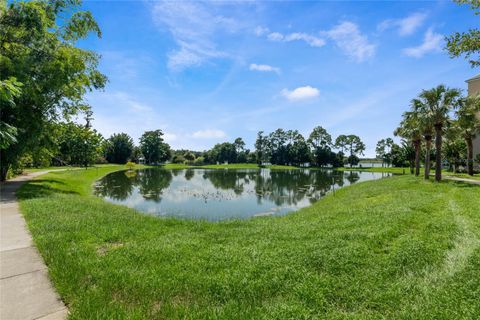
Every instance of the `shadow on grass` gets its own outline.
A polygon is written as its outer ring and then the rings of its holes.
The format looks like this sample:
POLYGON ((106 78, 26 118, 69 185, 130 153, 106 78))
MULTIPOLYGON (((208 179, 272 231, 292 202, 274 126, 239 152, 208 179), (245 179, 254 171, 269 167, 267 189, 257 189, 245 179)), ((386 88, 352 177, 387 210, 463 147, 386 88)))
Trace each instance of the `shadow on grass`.
POLYGON ((469 182, 463 181, 450 180, 449 182, 454 184, 456 187, 461 188, 480 188, 480 185, 478 184, 473 183, 469 182))
POLYGON ((25 200, 29 199, 46 197, 51 196, 55 194, 78 194, 80 193, 68 190, 63 190, 58 188, 59 185, 67 185, 63 182, 58 180, 48 179, 39 179, 25 183, 17 192, 17 198, 20 200, 25 200))

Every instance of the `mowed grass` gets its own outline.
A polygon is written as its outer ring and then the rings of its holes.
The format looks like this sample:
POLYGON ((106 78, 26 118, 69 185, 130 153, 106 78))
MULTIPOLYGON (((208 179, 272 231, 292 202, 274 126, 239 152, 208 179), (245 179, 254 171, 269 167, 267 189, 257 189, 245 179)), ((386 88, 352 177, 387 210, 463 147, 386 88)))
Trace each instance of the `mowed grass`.
MULTIPOLYGON (((398 174, 411 174, 410 172, 410 168, 406 167, 405 168, 399 167, 355 167, 351 168, 347 167, 341 167, 343 168, 339 168, 336 170, 345 171, 354 171, 375 172, 382 172, 398 174)), ((421 174, 423 174, 423 168, 421 168, 421 174)))
POLYGON ((432 183, 408 175, 355 184, 331 194, 310 207, 282 217, 269 217, 215 223, 151 217, 125 207, 113 205, 91 195, 90 185, 102 175, 123 167, 106 167, 98 169, 51 173, 23 186, 19 192, 21 207, 37 245, 48 266, 54 285, 69 308, 71 319, 478 319, 480 310, 480 187, 456 182, 432 183))
MULTIPOLYGON (((411 175, 410 168, 406 167, 405 168, 397 167, 357 167, 353 168, 343 167, 336 170, 345 171, 354 171, 377 172, 383 172, 397 174, 402 174, 411 175)), ((446 178, 451 177, 456 177, 475 180, 480 180, 480 174, 477 173, 471 176, 466 173, 456 173, 446 170, 442 170, 442 176, 446 178)), ((423 177, 424 169, 420 167, 420 176, 423 177)), ((430 176, 434 176, 435 172, 433 167, 430 176)))
POLYGON ((472 176, 469 175, 465 173, 461 173, 445 172, 444 175, 446 176, 450 176, 467 179, 476 180, 480 181, 480 173, 477 173, 472 176))
POLYGON ((232 164, 207 165, 201 166, 199 167, 201 168, 214 169, 258 169, 262 168, 277 169, 282 169, 289 170, 298 169, 298 167, 285 165, 266 165, 261 167, 257 164, 249 163, 234 163, 232 164))

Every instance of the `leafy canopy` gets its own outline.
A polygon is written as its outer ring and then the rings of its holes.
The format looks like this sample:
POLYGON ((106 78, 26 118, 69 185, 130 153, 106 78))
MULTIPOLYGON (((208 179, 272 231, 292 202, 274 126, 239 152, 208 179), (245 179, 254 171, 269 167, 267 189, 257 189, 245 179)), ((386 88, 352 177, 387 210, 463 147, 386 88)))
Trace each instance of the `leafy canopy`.
MULTIPOLYGON (((476 67, 480 65, 480 29, 474 28, 464 32, 456 32, 446 38, 447 43, 446 48, 452 58, 457 57, 463 56, 470 61, 469 62, 472 67, 476 67)), ((454 0, 459 4, 468 4, 473 11, 476 16, 480 14, 480 0, 454 0)))
POLYGON ((100 30, 90 12, 80 10, 81 0, 14 1, 7 6, 3 0, 0 9, 0 80, 2 84, 1 103, 1 115, 2 127, 9 128, 10 137, 5 141, 2 137, 1 162, 1 178, 4 179, 8 168, 17 161, 25 151, 41 144, 48 138, 48 128, 51 123, 90 109, 83 96, 89 91, 103 88, 107 80, 97 69, 100 56, 94 52, 76 47, 76 42, 87 37, 91 33, 101 37, 100 30))

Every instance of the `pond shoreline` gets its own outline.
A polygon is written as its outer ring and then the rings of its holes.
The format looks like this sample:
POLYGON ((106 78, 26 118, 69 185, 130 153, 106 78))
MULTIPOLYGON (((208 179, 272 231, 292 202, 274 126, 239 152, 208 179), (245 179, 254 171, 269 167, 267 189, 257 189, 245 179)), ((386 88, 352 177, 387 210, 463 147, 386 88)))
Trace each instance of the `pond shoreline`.
POLYGON ((212 221, 231 219, 245 219, 257 216, 274 215, 283 215, 311 205, 329 193, 357 182, 383 178, 391 174, 381 173, 345 172, 333 170, 314 170, 300 168, 296 170, 277 170, 268 168, 218 169, 211 168, 165 169, 160 167, 116 172, 111 173, 96 181, 94 186, 95 194, 109 202, 126 206, 156 216, 169 216, 188 219, 204 219, 212 221))
POLYGON ((90 185, 98 178, 123 167, 118 167, 50 173, 24 185, 19 191, 20 206, 36 244, 49 269, 52 281, 74 318, 87 318, 94 313, 104 318, 158 318, 181 319, 187 314, 194 318, 233 318, 240 313, 247 318, 284 318, 294 314, 303 314, 311 318, 342 317, 347 302, 352 316, 366 318, 453 318, 459 314, 472 319, 480 307, 478 297, 480 285, 480 271, 476 266, 480 253, 475 247, 470 248, 459 266, 449 266, 456 272, 447 279, 439 279, 442 290, 423 280, 425 270, 442 270, 445 258, 458 241, 459 225, 465 232, 461 234, 476 239, 460 242, 474 245, 480 237, 480 220, 477 213, 480 202, 480 187, 454 182, 433 183, 408 175, 354 184, 322 199, 311 206, 285 216, 215 222, 152 217, 128 208, 108 203, 92 195, 90 185))

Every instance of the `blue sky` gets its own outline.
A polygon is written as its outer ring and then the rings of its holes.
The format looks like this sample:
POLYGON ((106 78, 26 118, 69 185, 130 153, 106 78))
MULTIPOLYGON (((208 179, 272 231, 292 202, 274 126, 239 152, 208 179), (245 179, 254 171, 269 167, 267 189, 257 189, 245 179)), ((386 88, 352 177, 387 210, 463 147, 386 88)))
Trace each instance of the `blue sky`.
POLYGON ((444 35, 478 26, 478 18, 465 6, 459 6, 449 1, 397 2, 333 2, 257 2, 251 1, 205 2, 85 1, 84 8, 92 11, 103 32, 102 39, 89 38, 81 43, 83 47, 97 51, 102 55, 101 69, 110 79, 105 91, 88 94, 88 99, 94 110, 94 127, 107 137, 114 132, 127 132, 137 141, 144 130, 163 129, 167 141, 173 148, 208 149, 218 142, 232 141, 240 135, 251 149, 258 131, 270 132, 278 128, 297 129, 306 137, 317 124, 325 127, 334 137, 340 134, 358 134, 367 144, 366 156, 374 156, 375 144, 379 139, 391 136, 409 102, 421 89, 430 88, 440 83, 465 89, 465 80, 477 73, 462 59, 451 60, 444 51, 444 35))

